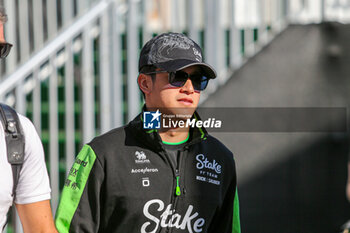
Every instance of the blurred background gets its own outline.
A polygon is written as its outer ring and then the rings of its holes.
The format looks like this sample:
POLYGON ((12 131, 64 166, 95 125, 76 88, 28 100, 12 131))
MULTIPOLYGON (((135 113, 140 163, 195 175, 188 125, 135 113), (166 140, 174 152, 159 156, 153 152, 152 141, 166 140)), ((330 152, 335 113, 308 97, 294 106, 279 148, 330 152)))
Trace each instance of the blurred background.
MULTIPOLYGON (((270 107, 349 107, 350 103, 350 0, 0 0, 9 15, 5 30, 6 40, 14 45, 8 58, 0 61, 0 101, 13 106, 33 121, 43 142, 52 188, 52 206, 55 213, 66 175, 82 145, 98 135, 128 122, 139 112, 143 103, 136 81, 138 73, 138 54, 143 44, 153 36, 168 31, 183 32, 203 47, 205 61, 216 68, 218 76, 203 93, 201 99, 201 107, 263 108, 270 107)), ((241 214, 242 233, 270 233, 283 232, 322 233, 339 232, 341 225, 350 219, 350 204, 346 201, 345 188, 347 177, 348 136, 345 132, 229 132, 213 134, 225 143, 234 153, 237 167, 241 214)), ((23 232, 15 214, 5 232, 23 232)))

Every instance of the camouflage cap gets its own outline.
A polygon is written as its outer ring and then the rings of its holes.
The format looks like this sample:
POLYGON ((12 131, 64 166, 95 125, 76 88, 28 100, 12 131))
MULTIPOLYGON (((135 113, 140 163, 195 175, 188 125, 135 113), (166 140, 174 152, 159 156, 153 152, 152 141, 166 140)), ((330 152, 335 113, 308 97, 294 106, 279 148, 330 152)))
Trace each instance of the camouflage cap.
POLYGON ((171 33, 164 33, 153 38, 146 43, 142 49, 139 60, 139 71, 141 71, 142 67, 149 65, 153 65, 166 71, 177 71, 186 68, 190 66, 197 65, 201 67, 207 77, 212 79, 216 78, 216 73, 214 69, 209 65, 203 62, 202 50, 197 43, 183 34, 169 32, 171 33))

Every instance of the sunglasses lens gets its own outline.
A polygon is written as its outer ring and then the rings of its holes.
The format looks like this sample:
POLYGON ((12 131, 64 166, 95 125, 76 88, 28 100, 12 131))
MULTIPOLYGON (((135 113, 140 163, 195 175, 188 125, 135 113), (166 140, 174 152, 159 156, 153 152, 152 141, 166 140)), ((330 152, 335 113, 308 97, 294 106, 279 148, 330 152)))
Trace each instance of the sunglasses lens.
POLYGON ((178 72, 171 72, 169 75, 169 83, 174 86, 177 87, 182 87, 186 82, 188 78, 188 74, 186 72, 180 71, 176 71, 178 72))
POLYGON ((12 45, 7 43, 3 43, 5 44, 0 44, 0 57, 3 58, 7 57, 7 56, 9 53, 11 49, 12 45))
POLYGON ((207 77, 203 76, 202 75, 201 81, 200 81, 198 90, 202 91, 203 90, 207 87, 209 80, 207 77))
MULTIPOLYGON (((182 71, 176 71, 178 72, 173 72, 169 73, 169 83, 174 86, 176 87, 180 87, 184 86, 187 81, 189 76, 186 72, 182 71)), ((196 91, 201 91, 205 89, 207 87, 209 80, 207 77, 200 74, 192 74, 194 75, 189 75, 193 86, 196 91)))
POLYGON ((200 91, 204 90, 207 86, 209 79, 206 77, 200 74, 196 74, 198 75, 191 75, 191 79, 193 86, 195 90, 200 91))

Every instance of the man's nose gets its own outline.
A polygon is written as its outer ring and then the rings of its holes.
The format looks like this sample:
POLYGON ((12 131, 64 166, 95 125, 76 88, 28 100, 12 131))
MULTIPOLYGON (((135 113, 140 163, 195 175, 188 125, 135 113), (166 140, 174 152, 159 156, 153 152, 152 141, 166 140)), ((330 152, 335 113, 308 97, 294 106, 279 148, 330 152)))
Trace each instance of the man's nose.
POLYGON ((186 82, 182 88, 180 89, 183 91, 189 93, 193 93, 194 91, 193 83, 192 82, 190 78, 188 78, 186 82))

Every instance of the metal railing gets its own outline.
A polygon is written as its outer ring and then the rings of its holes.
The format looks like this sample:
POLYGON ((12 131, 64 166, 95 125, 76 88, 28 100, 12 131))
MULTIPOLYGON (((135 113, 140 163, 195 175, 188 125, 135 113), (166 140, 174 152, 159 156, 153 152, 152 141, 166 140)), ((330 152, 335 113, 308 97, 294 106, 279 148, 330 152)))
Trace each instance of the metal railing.
POLYGON ((26 0, 1 0, 0 2, 5 6, 8 17, 8 22, 6 26, 6 34, 7 40, 16 45, 12 48, 12 52, 0 67, 0 78, 9 74, 15 71, 18 65, 22 64, 28 60, 32 54, 41 49, 45 46, 45 43, 55 37, 64 28, 69 27, 72 22, 79 16, 85 13, 97 0, 48 0, 42 1, 36 0, 32 1, 26 0))
POLYGON ((299 0, 295 1, 289 1, 289 6, 290 22, 295 23, 301 24, 318 23, 326 21, 337 21, 343 23, 350 23, 350 0, 299 0))
MULTIPOLYGON (((7 40, 19 44, 20 50, 14 50, 6 62, 6 74, 0 85, 0 101, 14 106, 21 113, 32 119, 43 141, 52 189, 52 205, 54 213, 58 203, 60 190, 63 186, 65 177, 73 163, 76 154, 80 147, 95 136, 127 122, 139 112, 142 105, 141 95, 136 83, 139 51, 143 44, 154 35, 166 31, 185 32, 202 46, 206 61, 214 66, 218 73, 218 78, 212 81, 208 88, 202 95, 202 101, 224 84, 236 69, 243 65, 248 58, 254 55, 287 26, 289 15, 289 4, 287 0, 223 0, 219 1, 209 0, 103 0, 97 1, 75 0, 61 0, 61 14, 54 11, 56 1, 47 0, 47 6, 38 4, 38 1, 29 1, 36 4, 32 11, 46 11, 47 22, 33 18, 33 25, 47 26, 47 31, 33 27, 32 49, 24 42, 22 36, 16 36, 12 0, 6 0, 6 4, 9 20, 5 27, 7 31, 7 40), (59 30, 57 18, 64 24, 59 30), (44 41, 46 32, 50 36, 44 41)), ((28 33, 26 23, 20 31, 20 35, 28 33)), ((21 12, 28 6, 28 2, 18 8, 21 12)))

